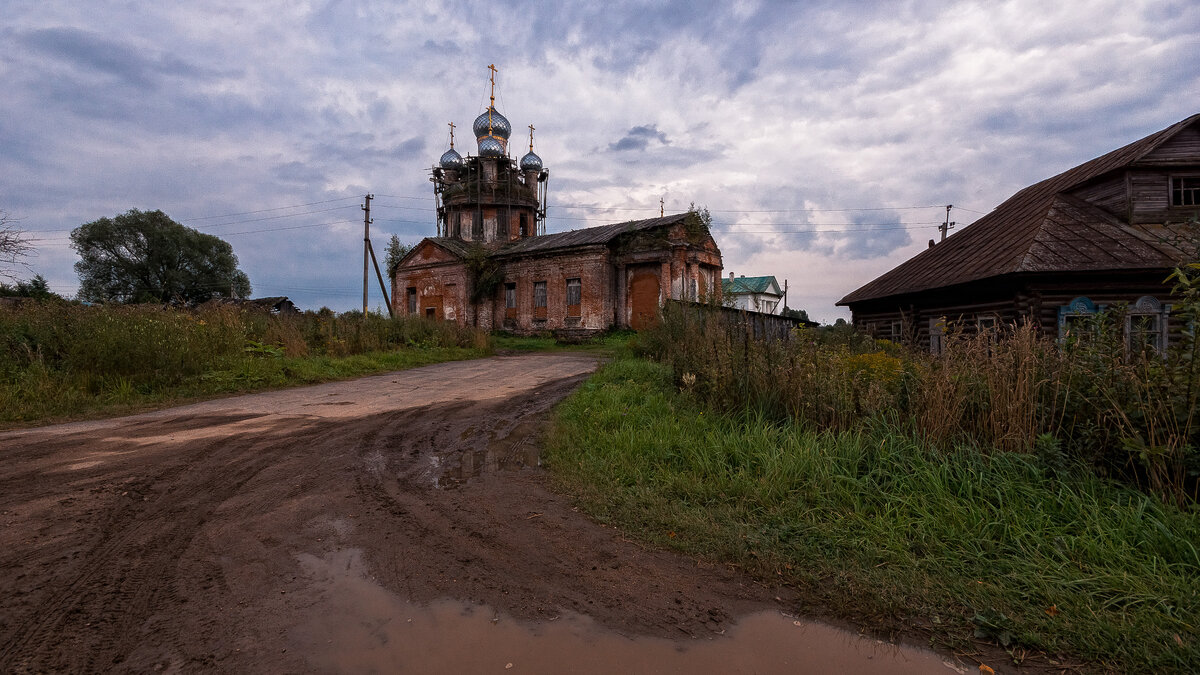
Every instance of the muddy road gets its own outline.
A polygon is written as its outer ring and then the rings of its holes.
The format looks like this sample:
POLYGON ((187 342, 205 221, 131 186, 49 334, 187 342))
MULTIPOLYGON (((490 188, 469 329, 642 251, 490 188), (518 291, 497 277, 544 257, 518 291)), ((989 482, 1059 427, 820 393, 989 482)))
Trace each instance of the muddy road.
MULTIPOLYGON (((580 641, 573 654, 605 644, 588 631, 609 630, 619 645, 648 639, 668 660, 681 642, 720 637, 742 617, 787 606, 787 591, 757 586, 733 571, 637 546, 613 530, 592 523, 545 487, 536 447, 546 413, 598 365, 594 356, 565 353, 512 356, 445 364, 347 382, 224 399, 125 418, 0 433, 0 672, 408 672, 455 671, 538 672, 534 657, 522 662, 499 652, 523 640, 563 631, 580 641)), ((558 653, 535 645, 527 652, 558 653)))

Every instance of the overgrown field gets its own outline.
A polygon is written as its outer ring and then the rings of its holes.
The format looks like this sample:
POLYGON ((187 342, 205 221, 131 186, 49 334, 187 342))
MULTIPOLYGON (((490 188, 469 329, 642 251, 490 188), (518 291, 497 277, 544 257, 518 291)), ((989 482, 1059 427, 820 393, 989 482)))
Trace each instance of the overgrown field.
POLYGON ((189 311, 146 306, 91 307, 61 302, 38 302, 15 308, 0 308, 0 425, 38 422, 164 404, 192 398, 328 380, 484 355, 492 350, 489 336, 477 330, 421 319, 391 319, 354 312, 338 315, 327 310, 283 317, 228 307, 189 311))
MULTIPOLYGON (((744 412, 717 413, 698 392, 699 378, 688 386, 669 365, 627 358, 610 363, 560 407, 546 455, 556 481, 602 522, 613 523, 647 540, 711 559, 737 564, 762 577, 787 581, 808 594, 813 610, 927 633, 935 643, 963 648, 974 634, 1005 646, 1018 662, 1031 650, 1045 651, 1054 662, 1085 660, 1094 665, 1131 672, 1194 672, 1200 664, 1200 511, 1175 507, 1132 487, 1097 475, 1082 463, 965 442, 958 436, 931 445, 877 414, 864 414, 864 422, 820 431, 806 418, 744 412)), ((881 364, 900 358, 884 354, 881 364)))
POLYGON ((1055 467, 1082 464, 1102 475, 1118 477, 1177 505, 1194 504, 1200 494, 1200 347, 1194 331, 1200 324, 1200 273, 1193 298, 1177 303, 1176 311, 1184 323, 1183 335, 1174 335, 1168 354, 1130 349, 1124 336, 1124 319, 1119 310, 1097 317, 1064 342, 1041 336, 1029 325, 1003 327, 994 333, 971 335, 948 332, 942 354, 937 357, 845 329, 800 329, 787 341, 747 340, 744 329, 722 323, 718 314, 669 305, 658 328, 638 336, 647 355, 672 366, 675 383, 716 409, 726 411, 756 410, 773 420, 797 420, 819 430, 845 431, 881 428, 947 453, 966 445, 984 453, 1003 451, 1036 454, 1055 467))

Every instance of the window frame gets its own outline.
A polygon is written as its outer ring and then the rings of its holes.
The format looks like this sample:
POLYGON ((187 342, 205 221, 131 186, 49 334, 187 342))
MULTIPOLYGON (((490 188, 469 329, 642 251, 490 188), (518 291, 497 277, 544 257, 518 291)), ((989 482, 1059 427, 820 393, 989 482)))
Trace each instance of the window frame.
POLYGON ((1169 176, 1168 187, 1169 192, 1168 203, 1171 208, 1200 208, 1200 174, 1173 174, 1169 176), (1190 181, 1191 185, 1184 184, 1190 181))
POLYGON ((1153 336, 1152 341, 1144 346, 1148 346, 1160 355, 1166 356, 1169 337, 1168 330, 1171 305, 1164 304, 1153 296, 1141 296, 1125 312, 1123 337, 1126 349, 1131 354, 1140 349, 1140 345, 1135 345, 1135 336, 1139 334, 1148 334, 1153 336), (1149 319, 1153 321, 1154 329, 1149 331, 1145 330, 1134 330, 1135 319, 1149 319))
POLYGON ((582 294, 582 281, 581 277, 571 277, 565 279, 565 296, 566 314, 568 317, 577 318, 581 316, 582 294), (576 302, 574 303, 570 302, 573 298, 576 302), (574 293, 571 291, 574 285, 574 293))

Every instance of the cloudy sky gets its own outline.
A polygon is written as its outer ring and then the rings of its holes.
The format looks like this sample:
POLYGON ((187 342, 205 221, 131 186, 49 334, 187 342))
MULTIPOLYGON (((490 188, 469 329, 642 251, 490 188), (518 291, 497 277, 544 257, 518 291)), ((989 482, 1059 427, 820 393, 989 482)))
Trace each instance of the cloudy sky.
MULTIPOLYGON (((529 123, 550 176, 549 232, 657 215, 661 197, 669 212, 707 205, 728 272, 788 279, 791 304, 826 322, 847 315, 834 301, 922 249, 951 205, 961 228, 1021 188, 1200 111, 1200 3, 1185 1, 805 2, 633 3, 323 1, 187 2, 1 0, 0 208, 28 232, 37 249, 24 276, 40 273, 64 295, 78 288, 67 234, 79 224, 132 209, 161 209, 178 221, 230 241, 258 295, 289 295, 303 308, 349 309, 361 304, 362 196, 374 192, 372 236, 378 251, 392 233, 411 243, 435 232, 429 169, 448 145, 448 121, 465 130, 487 104, 489 62, 499 68, 497 108, 514 124, 513 152, 524 153, 529 123)), ((475 152, 474 140, 460 136, 458 147, 475 152)))

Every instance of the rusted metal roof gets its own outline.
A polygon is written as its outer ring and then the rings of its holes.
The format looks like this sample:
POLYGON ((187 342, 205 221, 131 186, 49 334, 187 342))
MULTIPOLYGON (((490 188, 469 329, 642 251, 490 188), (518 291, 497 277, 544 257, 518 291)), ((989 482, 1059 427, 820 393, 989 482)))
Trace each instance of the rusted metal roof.
POLYGON ((839 300, 840 305, 939 288, 1005 274, 1024 272, 1055 272, 1166 267, 1172 265, 1179 251, 1154 239, 1144 227, 1133 226, 1087 202, 1063 193, 1086 183, 1135 163, 1200 118, 1200 113, 1132 143, 1021 190, 957 234, 924 251, 839 300))
MULTIPOLYGON (((643 220, 631 221, 524 238, 489 250, 491 255, 503 257, 544 253, 586 246, 607 244, 620 235, 683 223, 688 217, 688 212, 669 216, 643 220)), ((428 240, 459 257, 466 257, 471 249, 477 243, 451 237, 429 237, 428 240)))
POLYGON ((511 256, 546 252, 583 246, 607 244, 617 237, 623 234, 682 223, 688 218, 688 212, 664 217, 618 223, 557 233, 525 238, 501 247, 496 255, 511 256))

